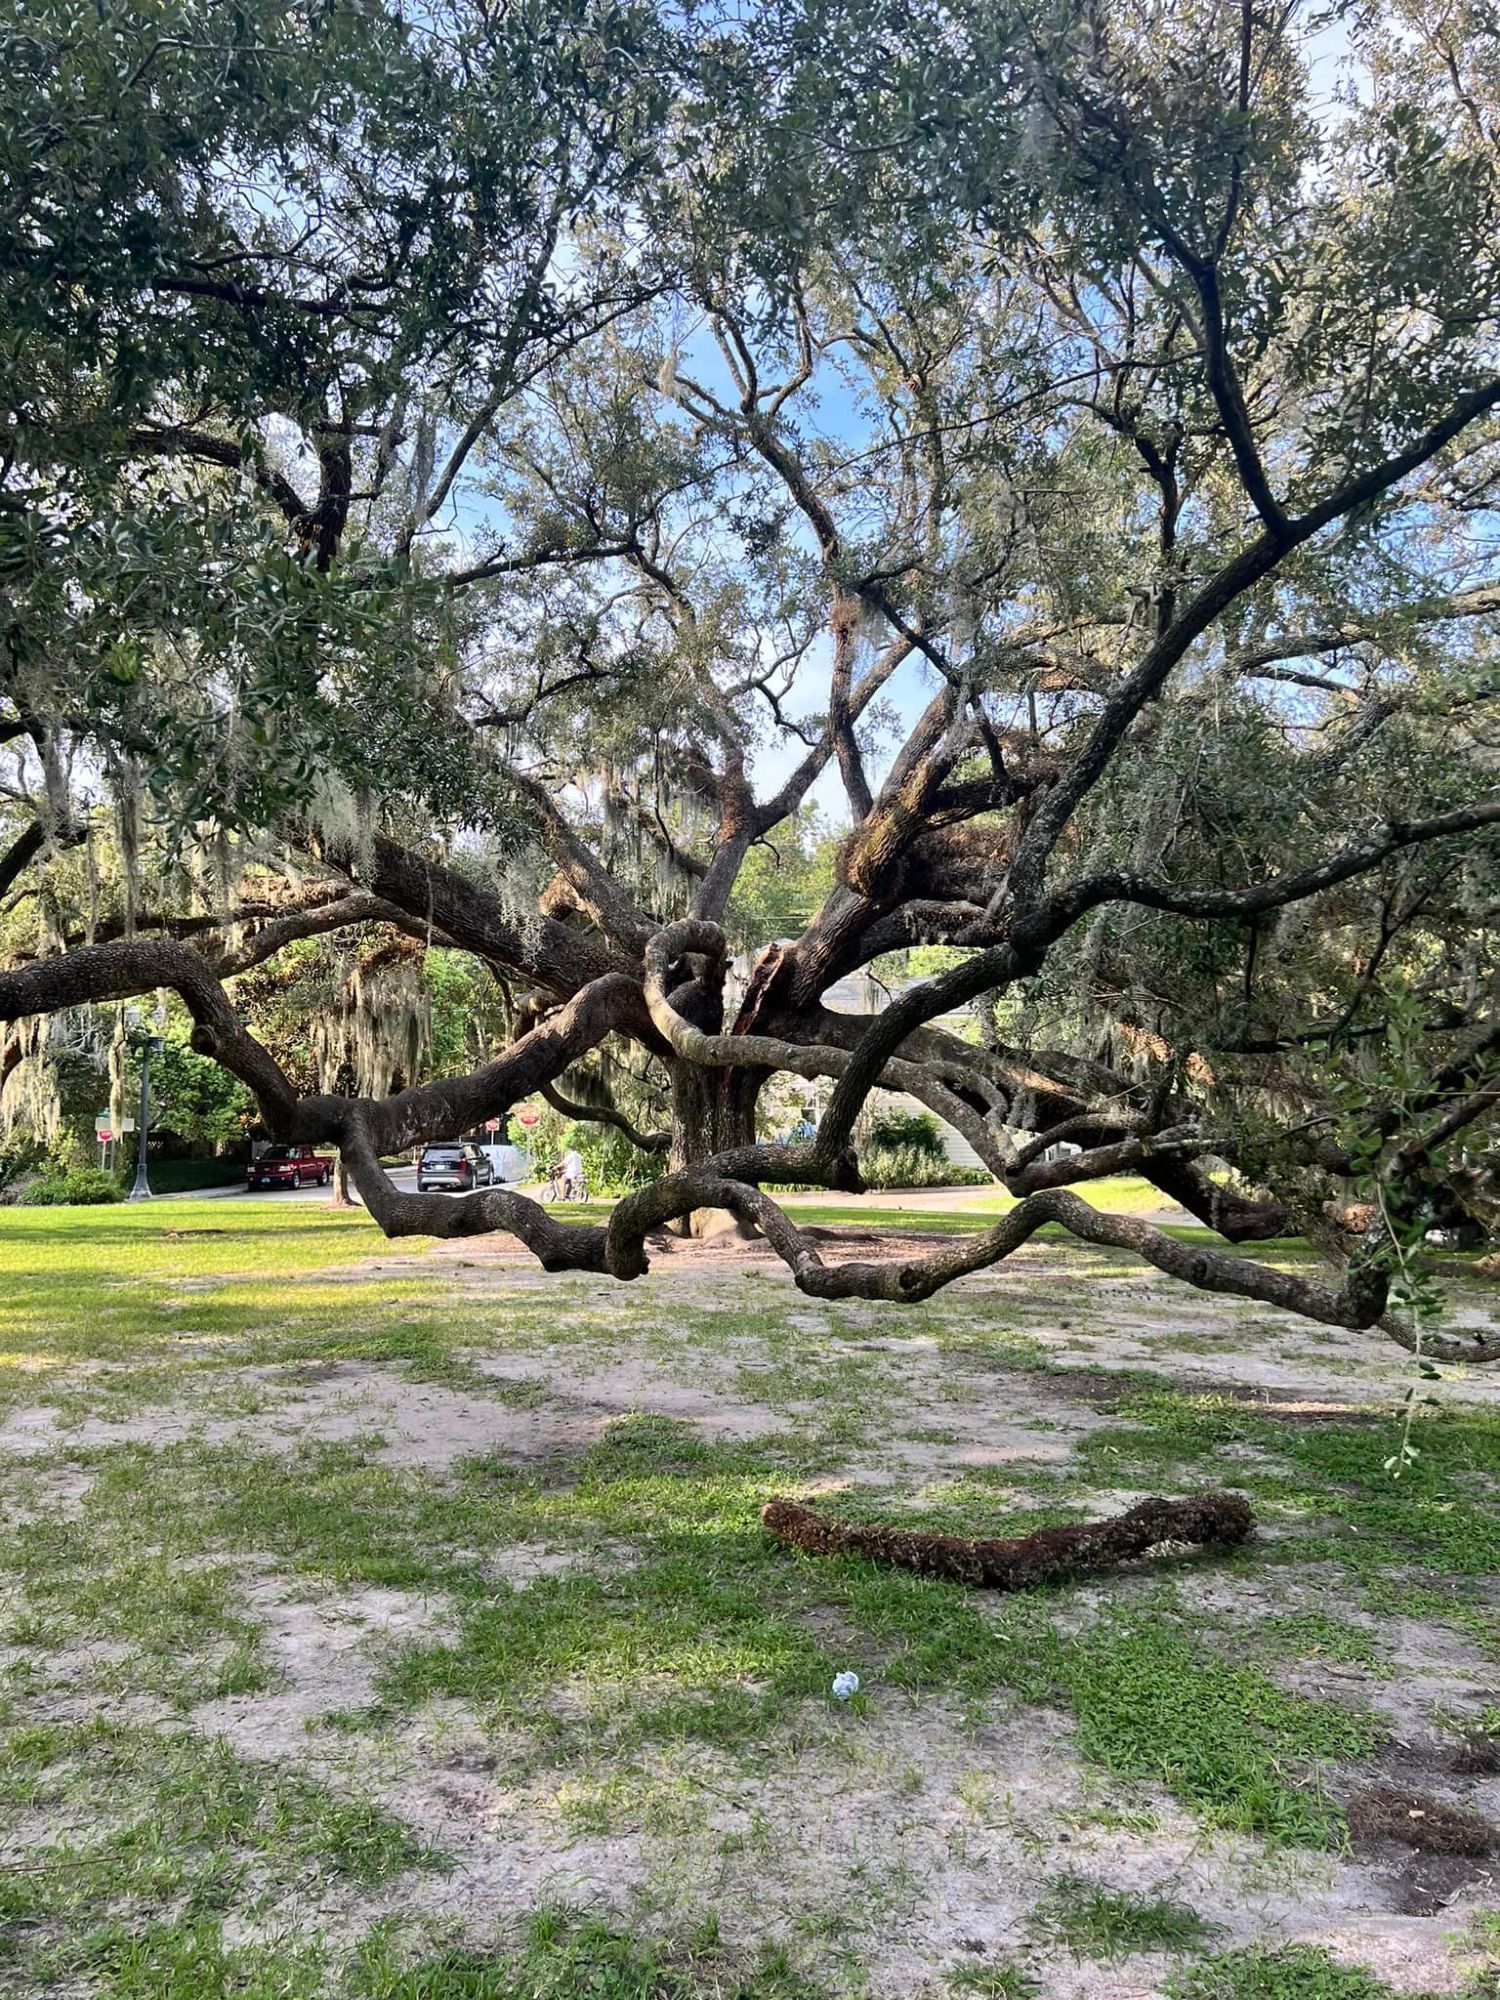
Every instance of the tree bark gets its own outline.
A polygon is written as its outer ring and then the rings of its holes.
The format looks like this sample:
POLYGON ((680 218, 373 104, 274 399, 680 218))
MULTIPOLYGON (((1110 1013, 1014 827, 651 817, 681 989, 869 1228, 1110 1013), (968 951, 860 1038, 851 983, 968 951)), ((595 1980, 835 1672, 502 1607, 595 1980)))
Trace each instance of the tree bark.
MULTIPOLYGON (((757 1073, 730 1069, 708 1069, 675 1060, 670 1064, 672 1120, 668 1162, 671 1173, 696 1166, 716 1155, 755 1144, 755 1109, 763 1078, 757 1073)), ((759 1232, 724 1208, 695 1209, 681 1227, 681 1233, 705 1240, 731 1233, 750 1241, 759 1232)))

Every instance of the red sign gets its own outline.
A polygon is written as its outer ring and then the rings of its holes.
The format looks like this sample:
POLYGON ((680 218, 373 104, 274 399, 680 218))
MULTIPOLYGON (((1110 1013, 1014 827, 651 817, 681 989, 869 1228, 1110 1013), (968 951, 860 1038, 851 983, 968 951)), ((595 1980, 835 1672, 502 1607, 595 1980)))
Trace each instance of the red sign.
POLYGON ((485 1129, 492 1133, 497 1132, 501 1127, 501 1121, 497 1118, 491 1118, 486 1121, 485 1129))
POLYGON ((530 1106, 526 1106, 519 1109, 515 1115, 523 1127, 530 1128, 539 1122, 540 1114, 536 1109, 530 1106))

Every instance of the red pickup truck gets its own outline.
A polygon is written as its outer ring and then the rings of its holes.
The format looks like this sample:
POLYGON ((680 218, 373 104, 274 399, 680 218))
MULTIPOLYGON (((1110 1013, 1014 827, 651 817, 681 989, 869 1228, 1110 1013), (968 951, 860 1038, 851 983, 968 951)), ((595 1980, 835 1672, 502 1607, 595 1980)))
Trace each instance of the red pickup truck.
POLYGON ((311 1145, 279 1145, 268 1147, 249 1163, 248 1188, 285 1188, 311 1184, 326 1187, 332 1178, 333 1160, 318 1155, 311 1145))

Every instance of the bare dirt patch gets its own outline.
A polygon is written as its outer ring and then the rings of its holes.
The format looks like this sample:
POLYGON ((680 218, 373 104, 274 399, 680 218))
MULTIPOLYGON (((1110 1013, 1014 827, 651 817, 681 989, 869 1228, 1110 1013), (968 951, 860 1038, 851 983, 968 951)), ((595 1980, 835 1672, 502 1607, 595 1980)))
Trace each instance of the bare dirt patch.
MULTIPOLYGON (((1457 1994, 1467 1974, 1452 1941, 1466 1911, 1494 1898, 1493 1862, 1479 1853, 1311 1853, 1210 1830, 1157 1784, 1116 1779, 1081 1754, 1073 1715, 1000 1695, 969 1702, 872 1676, 864 1708, 799 1698, 753 1743, 730 1752, 682 1740, 568 1754, 497 1706, 439 1698, 350 1732, 333 1724, 372 1708, 383 1662, 456 1635, 460 1608, 446 1598, 283 1574, 247 1562, 240 1609, 261 1628, 274 1685, 196 1706, 190 1722, 248 1755, 305 1768, 384 1803, 456 1857, 451 1876, 417 1872, 376 1893, 322 1889, 277 1916, 355 1938, 381 1916, 427 1915, 482 1944, 547 1899, 602 1906, 657 1928, 715 1913, 731 1947, 813 1936, 859 1966, 877 2000, 941 1994, 948 1969, 1017 1958, 1060 2000, 1152 2000, 1167 1987, 1164 1957, 1095 1965, 1037 1946, 1027 1920, 1048 1883, 1070 1871, 1124 1892, 1186 1901, 1227 1945, 1307 1941, 1410 1989, 1457 1994)), ((997 1511, 1043 1504, 1048 1480, 1066 1481, 1143 1385, 1221 1399, 1296 1430, 1389 1423, 1411 1364, 1381 1338, 1310 1327, 1258 1309, 1185 1307, 1170 1286, 1100 1260, 1084 1279, 1041 1246, 1006 1271, 966 1281, 925 1312, 815 1305, 797 1295, 774 1258, 752 1246, 673 1246, 644 1286, 556 1285, 499 1242, 351 1266, 348 1282, 398 1273, 445 1280, 465 1333, 450 1380, 425 1380, 406 1361, 340 1357, 185 1369, 172 1400, 111 1418, 103 1402, 65 1422, 43 1382, 0 1430, 0 1450, 36 1464, 24 1518, 75 1512, 96 1473, 67 1454, 199 1440, 288 1453, 304 1443, 349 1442, 445 1491, 465 1458, 496 1457, 560 1483, 623 1416, 670 1418, 704 1441, 749 1446, 793 1436, 807 1493, 874 1484, 891 1508, 939 1505, 955 1489, 992 1496, 997 1511), (226 1386, 245 1391, 244 1413, 222 1408, 226 1386)), ((1473 1641, 1429 1618, 1384 1620, 1393 1677, 1324 1658, 1276 1666, 1281 1687, 1376 1710, 1421 1754, 1408 1766, 1352 1771, 1349 1791, 1401 1786, 1495 1820, 1500 1780, 1450 1770, 1457 1733, 1435 1728, 1436 1711, 1477 1719, 1500 1673, 1473 1641)), ((1290 1574, 1268 1562, 1263 1572, 1180 1565, 1134 1578, 1141 1591, 1169 1587, 1208 1624, 1307 1609, 1364 1619, 1335 1563, 1290 1574)), ((623 1542, 552 1548, 543 1537, 488 1552, 479 1570, 497 1615, 524 1626, 560 1592, 638 1560, 623 1542)), ((1104 1456, 1071 1495, 1097 1516, 1140 1497, 1104 1456)), ((1106 1583, 1058 1608, 1057 1629, 1081 1626, 1120 1600, 1106 1583)), ((1500 1383, 1446 1369, 1442 1394, 1493 1405, 1500 1383)), ((928 1239, 850 1236, 839 1254, 908 1255, 928 1239)), ((809 1623, 830 1650, 855 1628, 832 1608, 809 1623)), ((289 1331, 295 1329, 297 1281, 287 1281, 289 1331)), ((559 1689, 555 1716, 580 1719, 559 1689)))
POLYGON ((451 1628, 445 1603, 395 1590, 328 1591, 316 1602, 287 1580, 272 1574, 257 1578, 245 1588, 242 1609, 258 1622, 273 1663, 274 1685, 269 1691, 228 1697, 201 1704, 191 1711, 190 1723, 204 1734, 224 1737, 243 1754, 278 1759, 306 1758, 309 1732, 330 1714, 359 1710, 372 1699, 375 1672, 382 1656, 406 1638, 442 1636, 451 1628))
POLYGON ((360 1923, 394 1908, 423 1913, 481 1938, 541 1897, 610 1908, 629 1922, 688 1925, 712 1907, 727 1945, 748 1955, 795 1932, 831 1934, 855 1954, 878 2000, 937 1999, 952 1967, 1024 1963, 1054 2000, 1159 2000, 1171 1966, 1158 1954, 1102 1965, 1038 1944, 1028 1926, 1037 1899, 1061 1873, 1080 1873, 1129 1895, 1184 1901, 1207 1921, 1222 1946, 1306 1942, 1428 1994, 1458 1994, 1464 1975, 1449 1951, 1458 1896, 1416 1911, 1400 1878, 1359 1861, 1264 1854, 1254 1842, 1204 1831, 1154 1787, 1137 1787, 1129 1801, 1149 1830, 1130 1832, 1110 1823, 1113 1798, 1072 1750, 1070 1721, 1058 1713, 999 1705, 978 1718, 933 1703, 886 1715, 875 1731, 830 1715, 798 1745, 751 1769, 700 1751, 657 1757, 621 1775, 604 1767, 514 1781, 488 1751, 484 1731, 445 1719, 441 1768, 422 1763, 380 1785, 380 1796, 457 1859, 452 1875, 404 1882, 399 1902, 376 1900, 358 1909, 360 1923))
POLYGON ((1378 1848, 1390 1842, 1430 1853, 1474 1858, 1490 1854, 1495 1844, 1495 1830, 1476 1810, 1454 1801, 1390 1785, 1379 1785, 1360 1791, 1347 1801, 1346 1812, 1351 1836, 1359 1846, 1378 1848))
POLYGON ((185 1395, 176 1406, 114 1421, 92 1417, 67 1424, 47 1406, 19 1411, 0 1427, 0 1451, 22 1458, 141 1442, 159 1447, 193 1440, 213 1445, 252 1440, 257 1449, 292 1450, 305 1443, 368 1442, 379 1459, 394 1465, 439 1471, 459 1458, 498 1452, 523 1459, 575 1456, 588 1449, 618 1417, 643 1409, 701 1424, 706 1436, 758 1436, 777 1427, 776 1417, 748 1406, 725 1405, 700 1390, 661 1381, 649 1367, 622 1366, 578 1402, 567 1402, 561 1386, 555 1407, 517 1410, 496 1399, 407 1378, 400 1364, 341 1361, 237 1369, 235 1379, 268 1392, 268 1407, 244 1417, 202 1414, 185 1395))

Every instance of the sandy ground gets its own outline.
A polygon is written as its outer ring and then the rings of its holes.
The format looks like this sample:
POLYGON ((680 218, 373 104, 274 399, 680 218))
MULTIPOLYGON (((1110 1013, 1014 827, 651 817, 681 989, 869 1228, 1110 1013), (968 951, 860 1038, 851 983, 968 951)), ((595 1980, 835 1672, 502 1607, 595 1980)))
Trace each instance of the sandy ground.
MULTIPOLYGON (((320 1732, 319 1718, 370 1702, 379 1665, 407 1642, 452 1636, 456 1613, 442 1598, 298 1582, 265 1561, 242 1560, 244 1613, 261 1626, 278 1671, 272 1689, 198 1705, 190 1725, 256 1757, 289 1760, 375 1795, 458 1858, 451 1876, 417 1874, 374 1894, 320 1889, 276 1918, 353 1938, 384 1914, 426 1914, 475 1941, 494 1935, 546 1898, 607 1907, 641 1923, 688 1923, 713 1910, 731 1947, 822 1930, 862 1971, 876 1997, 943 1993, 951 1969, 1009 1954, 1037 1967, 1055 2000, 1161 2000, 1169 1962, 1149 1953, 1106 1964, 1041 1953, 1028 1940, 1027 1917, 1045 1883, 1068 1870, 1120 1889, 1182 1898, 1218 1929, 1220 1946, 1305 1940, 1377 1972, 1397 1990, 1457 1995, 1474 1966, 1461 1941, 1470 1913, 1500 1903, 1493 1867, 1285 1850, 1205 1829, 1157 1786, 1114 1783, 1075 1751, 1071 1718, 995 1695, 978 1716, 954 1702, 875 1687, 862 1714, 820 1707, 747 1761, 700 1746, 653 1750, 640 1798, 615 1801, 607 1829, 581 1829, 568 1800, 610 1774, 537 1767, 517 1780, 492 1718, 440 1701, 372 1736, 320 1732)), ((877 1305, 825 1306, 798 1297, 774 1259, 740 1247, 666 1255, 629 1303, 651 1320, 651 1338, 549 1339, 506 1333, 509 1313, 552 1281, 494 1241, 440 1246, 419 1261, 451 1287, 452 1310, 493 1333, 466 1356, 497 1384, 543 1384, 536 1407, 410 1377, 398 1362, 257 1363, 231 1371, 251 1405, 243 1414, 192 1392, 116 1419, 59 1410, 44 1391, 0 1425, 0 1453, 53 1468, 50 1504, 63 1517, 88 1485, 87 1455, 110 1445, 201 1440, 290 1449, 310 1440, 369 1440, 384 1461, 442 1480, 458 1460, 481 1452, 552 1465, 578 1456, 621 1416, 644 1411, 682 1420, 707 1438, 756 1440, 821 1414, 818 1396, 754 1392, 768 1358, 760 1334, 704 1352, 661 1332, 755 1303, 900 1403, 900 1421, 829 1469, 827 1482, 910 1487, 969 1468, 1065 1466, 1078 1440, 1099 1427, 1101 1371, 1148 1367, 1177 1383, 1226 1391, 1290 1422, 1387 1416, 1410 1378, 1408 1358, 1380 1338, 1314 1327, 1262 1309, 1196 1296, 1143 1272, 1086 1276, 1041 1245, 943 1295, 943 1333, 1022 1289, 1027 1331, 1060 1374, 996 1368, 877 1305)), ((1495 1702, 1500 1668, 1463 1635, 1410 1618, 1392 1628, 1396 1671, 1388 1680, 1352 1679, 1395 1731, 1381 1768, 1435 1780, 1437 1719, 1495 1702)), ((495 1578, 522 1591, 591 1561, 630 1562, 628 1547, 587 1556, 528 1543, 496 1558, 495 1578)), ((1186 1566, 1179 1586, 1213 1612, 1286 1608, 1284 1572, 1266 1590, 1186 1566)), ((559 1313, 608 1321, 622 1294, 598 1280, 556 1291, 559 1313)), ((1350 1670, 1315 1662, 1287 1681, 1305 1693, 1348 1695, 1350 1670)), ((1500 1394, 1496 1376, 1450 1374, 1441 1393, 1493 1405, 1500 1394)), ((415 1260, 392 1253, 350 1271, 351 1282, 412 1272, 415 1260)), ((1500 1822, 1500 1778, 1465 1787, 1470 1802, 1500 1822)), ((194 1342, 190 1291, 175 1330, 186 1354, 194 1342)), ((1303 1581, 1307 1604, 1328 1607, 1329 1579, 1303 1581)))

